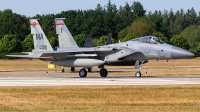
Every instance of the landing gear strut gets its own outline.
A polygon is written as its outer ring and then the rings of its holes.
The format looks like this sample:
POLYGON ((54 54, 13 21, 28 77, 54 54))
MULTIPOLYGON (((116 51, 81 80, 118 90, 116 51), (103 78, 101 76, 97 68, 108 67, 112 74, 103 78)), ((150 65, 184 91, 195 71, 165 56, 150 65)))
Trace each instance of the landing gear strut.
POLYGON ((71 72, 74 72, 75 71, 75 67, 71 67, 71 72))
POLYGON ((92 72, 92 68, 88 68, 88 72, 92 72))
POLYGON ((62 73, 66 72, 65 71, 63 65, 62 68, 62 73))

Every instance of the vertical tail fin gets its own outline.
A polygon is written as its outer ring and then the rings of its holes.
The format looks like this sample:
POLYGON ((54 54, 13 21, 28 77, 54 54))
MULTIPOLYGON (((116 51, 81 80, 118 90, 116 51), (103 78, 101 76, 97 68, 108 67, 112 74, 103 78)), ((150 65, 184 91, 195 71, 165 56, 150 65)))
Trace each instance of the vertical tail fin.
POLYGON ((91 43, 92 45, 91 38, 92 40, 92 35, 90 34, 88 34, 85 42, 84 47, 92 47, 92 46, 91 43))
POLYGON ((48 51, 46 50, 50 51, 54 51, 53 50, 48 40, 41 27, 37 20, 38 19, 30 19, 31 34, 33 34, 34 46, 34 50, 39 51, 48 51))
POLYGON ((108 37, 107 40, 106 45, 112 44, 111 40, 112 36, 112 33, 108 33, 108 37))
POLYGON ((78 47, 78 46, 75 41, 68 29, 63 20, 66 18, 55 18, 56 28, 56 32, 58 35, 59 42, 59 46, 60 48, 71 47, 78 47))

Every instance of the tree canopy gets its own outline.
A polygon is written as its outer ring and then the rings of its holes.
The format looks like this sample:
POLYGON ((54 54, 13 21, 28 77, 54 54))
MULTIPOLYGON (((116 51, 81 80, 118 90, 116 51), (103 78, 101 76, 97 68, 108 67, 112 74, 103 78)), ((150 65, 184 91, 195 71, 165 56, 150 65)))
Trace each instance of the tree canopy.
POLYGON ((182 35, 178 34, 180 35, 176 35, 172 38, 171 38, 170 42, 174 45, 181 48, 188 50, 189 48, 189 44, 187 40, 188 39, 185 39, 182 35))
MULTIPOLYGON (((97 47, 98 46, 106 45, 106 42, 108 38, 108 36, 101 36, 97 43, 97 47)), ((115 39, 111 38, 111 42, 113 43, 117 43, 117 41, 115 39)))
POLYGON ((16 35, 8 34, 9 35, 5 35, 0 41, 0 52, 8 53, 11 52, 16 52, 20 51, 20 46, 19 45, 20 43, 16 35))
POLYGON ((21 44, 22 44, 22 48, 24 52, 28 52, 32 51, 32 50, 34 46, 32 34, 29 34, 24 40, 21 44))
POLYGON ((75 36, 74 37, 74 38, 76 42, 79 47, 83 47, 86 39, 86 35, 84 34, 80 34, 75 36))

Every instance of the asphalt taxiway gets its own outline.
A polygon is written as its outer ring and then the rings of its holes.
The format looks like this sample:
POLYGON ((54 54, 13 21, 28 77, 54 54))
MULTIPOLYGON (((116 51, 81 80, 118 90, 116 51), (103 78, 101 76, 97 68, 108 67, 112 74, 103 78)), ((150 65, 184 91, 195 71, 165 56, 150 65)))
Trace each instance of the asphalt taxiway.
POLYGON ((80 78, 77 73, 73 74, 59 73, 51 72, 45 73, 45 71, 31 71, 27 72, 21 71, 17 71, 19 72, 0 72, 0 86, 84 86, 88 85, 92 86, 97 85, 173 85, 194 84, 200 84, 200 75, 179 76, 143 76, 139 78, 137 78, 132 75, 128 76, 129 75, 123 76, 109 76, 105 78, 95 75, 90 75, 85 78, 80 78))

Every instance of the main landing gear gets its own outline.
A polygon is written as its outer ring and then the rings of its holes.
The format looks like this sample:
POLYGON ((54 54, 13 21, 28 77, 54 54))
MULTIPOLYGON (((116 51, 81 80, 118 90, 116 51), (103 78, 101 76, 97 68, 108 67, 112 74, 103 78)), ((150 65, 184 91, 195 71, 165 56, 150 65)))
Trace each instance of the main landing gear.
POLYGON ((62 73, 66 72, 65 71, 63 65, 62 68, 62 73))
MULTIPOLYGON (((100 76, 103 77, 107 77, 108 73, 106 69, 105 68, 101 68, 100 72, 100 76)), ((85 68, 81 69, 79 72, 79 76, 82 77, 86 77, 87 75, 87 70, 86 72, 85 68)), ((92 68, 88 68, 88 72, 92 72, 92 68)))
POLYGON ((88 72, 92 72, 92 68, 88 68, 88 72))
MULTIPOLYGON (((139 70, 136 72, 135 73, 135 77, 141 77, 142 75, 140 71, 141 67, 142 69, 142 64, 149 61, 146 60, 137 60, 135 63, 135 68, 139 70)), ((100 72, 99 72, 101 77, 107 77, 108 73, 108 71, 103 67, 105 66, 101 65, 97 67, 101 68, 100 72)), ((87 76, 87 72, 85 68, 81 69, 79 72, 79 76, 82 77, 86 77, 87 76)), ((88 70, 88 72, 92 72, 92 68, 87 68, 88 70)))
MULTIPOLYGON (((86 77, 87 75, 87 70, 86 72, 85 68, 81 69, 79 72, 79 76, 82 77, 86 77)), ((92 68, 88 68, 88 72, 92 72, 92 68)))
POLYGON ((82 77, 86 77, 87 76, 87 72, 84 68, 79 71, 79 76, 82 77))
MULTIPOLYGON (((75 71, 75 67, 71 67, 71 72, 74 72, 75 71)), ((62 68, 61 72, 64 73, 65 71, 64 66, 62 66, 62 68)))
POLYGON ((100 71, 100 76, 103 77, 107 77, 108 73, 106 69, 104 68, 103 67, 100 71))

